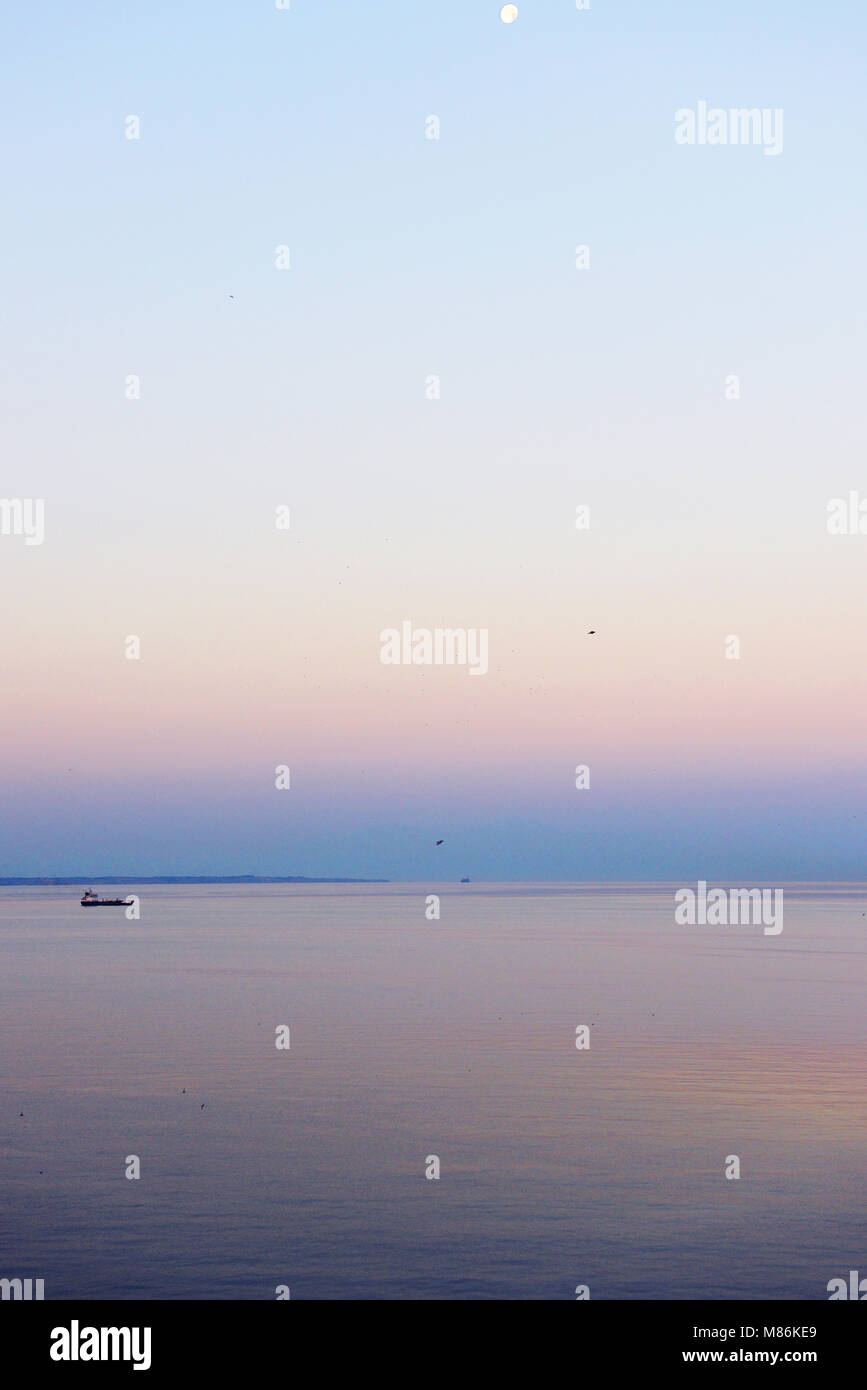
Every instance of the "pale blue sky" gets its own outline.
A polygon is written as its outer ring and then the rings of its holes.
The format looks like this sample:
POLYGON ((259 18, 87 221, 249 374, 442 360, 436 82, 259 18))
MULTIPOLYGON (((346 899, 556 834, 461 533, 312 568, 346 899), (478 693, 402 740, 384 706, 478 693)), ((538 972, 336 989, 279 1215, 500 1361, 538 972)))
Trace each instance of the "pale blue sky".
POLYGON ((103 3, 9 6, 0 19, 3 472, 0 495, 47 498, 47 543, 37 552, 0 542, 4 651, 17 653, 6 695, 13 728, 27 715, 5 774, 4 812, 16 812, 0 860, 7 873, 93 868, 427 876, 429 832, 459 822, 465 854, 446 871, 482 877, 669 877, 674 873, 853 876, 863 868, 858 786, 839 779, 864 766, 855 721, 864 681, 864 544, 827 544, 825 501, 867 484, 863 410, 864 66, 867 17, 856 3, 619 3, 524 0, 516 24, 502 25, 496 3, 257 3, 103 3), (490 626, 493 669, 486 688, 418 716, 408 694, 353 719, 374 680, 378 627, 408 619, 490 626), (676 146, 673 113, 703 100, 724 107, 783 108, 784 151, 676 146), (347 783, 314 752, 291 814, 291 850, 256 779, 310 741, 311 711, 319 708, 347 783), (105 778, 57 801, 51 766, 92 764, 99 709, 79 686, 83 650, 97 653, 93 687, 105 699, 105 778), (137 724, 111 661, 125 633, 142 630, 146 652, 166 647, 137 724), (749 631, 750 690, 716 711, 711 659, 729 630, 749 631), (570 655, 571 621, 606 626, 599 678, 570 655), (568 769, 595 752, 600 794, 577 822, 568 769), (205 750, 184 751, 212 717, 218 799, 199 783, 205 750), (292 549, 275 553, 268 518, 279 501, 293 505, 292 549), (592 502, 600 526, 578 558, 571 518, 577 503, 592 502), (460 738, 495 729, 514 777, 491 745, 477 768, 460 738), (740 759, 753 794, 744 804, 723 785, 740 759), (693 740, 677 772, 667 743, 684 721, 693 740), (634 737, 667 786, 665 797, 630 744, 634 737), (727 374, 742 377, 742 400, 723 401, 727 374), (141 375, 141 402, 123 399, 127 374, 141 375), (427 374, 441 375, 442 400, 424 400, 427 374), (591 270, 575 271, 576 244, 590 244, 591 270), (274 269, 277 245, 291 247, 291 271, 274 269), (141 140, 123 138, 127 115, 141 117, 141 140), (693 764, 704 793, 677 789, 693 764), (273 712, 285 670, 285 731, 273 712), (440 117, 441 139, 425 140, 427 116, 440 117), (551 689, 553 720, 531 702, 551 689), (436 790, 417 771, 430 756, 436 790))

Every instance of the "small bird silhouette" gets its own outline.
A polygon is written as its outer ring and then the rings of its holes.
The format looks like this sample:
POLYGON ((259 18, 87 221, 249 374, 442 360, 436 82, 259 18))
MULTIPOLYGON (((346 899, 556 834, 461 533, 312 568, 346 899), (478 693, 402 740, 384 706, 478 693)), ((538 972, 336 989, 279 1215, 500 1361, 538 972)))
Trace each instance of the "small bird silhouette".
POLYGON ((200 1108, 203 1109, 205 1108, 205 1104, 203 1102, 200 1108))
POLYGON ((444 841, 441 839, 436 841, 436 845, 441 845, 444 841))
POLYGON ((596 635, 596 630, 590 630, 587 635, 596 635))

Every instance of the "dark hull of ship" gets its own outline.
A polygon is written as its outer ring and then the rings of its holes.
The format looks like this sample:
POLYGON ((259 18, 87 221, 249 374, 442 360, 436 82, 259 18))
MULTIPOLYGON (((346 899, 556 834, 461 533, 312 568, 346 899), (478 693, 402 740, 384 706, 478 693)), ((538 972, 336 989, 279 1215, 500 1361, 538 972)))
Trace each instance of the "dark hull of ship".
POLYGON ((87 907, 130 906, 130 901, 117 899, 111 900, 106 899, 97 901, 85 902, 81 902, 80 906, 87 907))

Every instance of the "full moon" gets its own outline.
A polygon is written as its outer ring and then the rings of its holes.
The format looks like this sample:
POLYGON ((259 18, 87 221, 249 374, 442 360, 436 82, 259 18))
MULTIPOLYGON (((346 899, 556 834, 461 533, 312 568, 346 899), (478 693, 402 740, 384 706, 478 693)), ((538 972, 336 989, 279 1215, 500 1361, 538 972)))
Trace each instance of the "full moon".
POLYGON ((518 9, 516 5, 512 4, 507 4, 500 10, 500 17, 503 22, 508 24, 514 22, 518 16, 518 9))

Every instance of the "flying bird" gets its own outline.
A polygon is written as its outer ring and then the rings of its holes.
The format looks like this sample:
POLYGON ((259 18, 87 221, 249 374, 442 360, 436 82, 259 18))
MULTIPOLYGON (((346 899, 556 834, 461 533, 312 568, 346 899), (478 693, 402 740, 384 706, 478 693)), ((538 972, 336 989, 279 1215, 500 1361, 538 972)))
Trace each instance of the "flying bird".
POLYGON ((596 635, 596 630, 590 630, 587 635, 596 635))
POLYGON ((436 841, 436 845, 441 845, 444 841, 441 839, 436 841))

